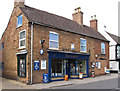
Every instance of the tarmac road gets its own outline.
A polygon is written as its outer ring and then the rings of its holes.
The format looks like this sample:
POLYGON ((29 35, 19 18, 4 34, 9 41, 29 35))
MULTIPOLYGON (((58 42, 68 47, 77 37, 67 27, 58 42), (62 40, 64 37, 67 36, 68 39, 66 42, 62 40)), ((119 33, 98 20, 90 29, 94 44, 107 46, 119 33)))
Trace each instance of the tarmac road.
MULTIPOLYGON (((117 89, 118 87, 118 78, 116 78, 112 79, 106 80, 94 82, 83 84, 79 84, 67 86, 59 87, 54 87, 51 89, 117 89)), ((120 79, 119 82, 120 83, 120 79)), ((120 84, 119 84, 119 85, 120 85, 120 84)))

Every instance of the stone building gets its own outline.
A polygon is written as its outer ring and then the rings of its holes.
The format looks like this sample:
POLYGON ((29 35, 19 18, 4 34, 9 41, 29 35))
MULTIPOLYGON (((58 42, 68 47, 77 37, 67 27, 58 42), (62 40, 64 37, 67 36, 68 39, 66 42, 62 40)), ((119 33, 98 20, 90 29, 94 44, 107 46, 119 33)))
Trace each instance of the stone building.
POLYGON ((40 10, 24 5, 25 1, 19 2, 19 0, 16 1, 18 2, 14 2, 14 8, 11 15, 9 22, 1 40, 3 49, 2 52, 2 56, 4 63, 3 77, 9 78, 10 79, 14 79, 28 84, 35 83, 39 83, 43 82, 43 74, 48 72, 49 80, 50 81, 63 80, 65 75, 68 75, 69 78, 78 78, 78 74, 82 71, 84 79, 85 78, 91 76, 91 71, 94 71, 96 76, 98 75, 105 74, 105 67, 109 67, 109 41, 102 36, 98 31, 97 26, 97 20, 95 15, 92 20, 90 22, 90 27, 83 24, 83 12, 78 8, 75 9, 75 13, 73 15, 73 20, 68 19, 54 14, 49 13, 45 11, 40 10))

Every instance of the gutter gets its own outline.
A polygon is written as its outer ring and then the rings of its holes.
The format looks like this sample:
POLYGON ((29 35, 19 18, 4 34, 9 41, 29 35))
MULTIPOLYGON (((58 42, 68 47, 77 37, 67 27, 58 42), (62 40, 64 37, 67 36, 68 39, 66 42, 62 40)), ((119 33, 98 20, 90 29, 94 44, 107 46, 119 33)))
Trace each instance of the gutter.
POLYGON ((31 79, 30 84, 32 84, 32 66, 33 54, 33 23, 32 21, 31 28, 31 79))

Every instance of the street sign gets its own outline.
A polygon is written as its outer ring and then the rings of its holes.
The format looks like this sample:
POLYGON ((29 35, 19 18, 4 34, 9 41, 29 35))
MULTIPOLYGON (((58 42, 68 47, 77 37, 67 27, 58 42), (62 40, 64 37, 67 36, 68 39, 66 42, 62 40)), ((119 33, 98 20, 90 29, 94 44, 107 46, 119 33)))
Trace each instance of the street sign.
POLYGON ((34 70, 39 70, 39 61, 34 61, 34 70))

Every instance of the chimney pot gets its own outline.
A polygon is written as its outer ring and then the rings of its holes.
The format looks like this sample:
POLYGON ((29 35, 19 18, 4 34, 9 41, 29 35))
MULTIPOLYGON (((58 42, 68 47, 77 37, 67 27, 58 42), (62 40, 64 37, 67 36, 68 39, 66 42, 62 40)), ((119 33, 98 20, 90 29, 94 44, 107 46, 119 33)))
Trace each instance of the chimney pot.
POLYGON ((18 7, 24 7, 25 5, 25 0, 14 0, 14 7, 20 6, 18 7))
POLYGON ((81 12, 81 8, 79 7, 75 9, 75 13, 72 14, 73 18, 74 22, 75 21, 81 25, 83 25, 83 12, 81 12))
POLYGON ((97 21, 96 16, 95 14, 93 19, 93 16, 91 16, 90 24, 90 28, 91 27, 97 31, 97 21))

